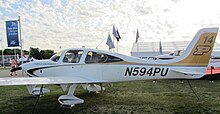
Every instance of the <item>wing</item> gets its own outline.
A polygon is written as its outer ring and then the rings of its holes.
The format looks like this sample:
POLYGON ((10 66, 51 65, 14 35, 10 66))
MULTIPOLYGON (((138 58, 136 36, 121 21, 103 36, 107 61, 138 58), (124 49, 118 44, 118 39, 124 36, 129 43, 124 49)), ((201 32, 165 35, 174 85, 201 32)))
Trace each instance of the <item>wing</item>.
POLYGON ((80 83, 78 84, 85 83, 100 83, 107 82, 103 80, 89 79, 81 77, 70 77, 72 78, 64 77, 22 77, 20 78, 0 78, 0 86, 17 85, 33 85, 37 84, 35 85, 42 84, 61 84, 76 83, 80 83))

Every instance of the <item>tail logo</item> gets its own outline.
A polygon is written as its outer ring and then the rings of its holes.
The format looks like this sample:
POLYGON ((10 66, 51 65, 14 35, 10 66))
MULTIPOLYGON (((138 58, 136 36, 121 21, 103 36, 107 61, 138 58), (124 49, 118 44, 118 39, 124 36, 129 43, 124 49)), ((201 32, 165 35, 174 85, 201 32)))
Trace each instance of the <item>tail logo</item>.
POLYGON ((204 53, 208 53, 211 49, 212 48, 208 45, 198 45, 195 50, 193 54, 194 55, 203 55, 204 53))

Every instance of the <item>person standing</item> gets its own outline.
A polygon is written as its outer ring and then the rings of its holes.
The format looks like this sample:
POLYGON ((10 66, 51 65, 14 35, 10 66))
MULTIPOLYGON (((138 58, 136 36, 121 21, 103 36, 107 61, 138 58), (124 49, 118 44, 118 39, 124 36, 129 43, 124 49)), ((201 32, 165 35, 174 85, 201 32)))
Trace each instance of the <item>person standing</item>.
MULTIPOLYGON (((13 57, 10 62, 11 64, 11 68, 13 69, 17 67, 18 65, 18 64, 17 60, 13 57)), ((12 71, 12 69, 10 75, 13 76, 13 72, 16 76, 17 75, 16 71, 12 71)))

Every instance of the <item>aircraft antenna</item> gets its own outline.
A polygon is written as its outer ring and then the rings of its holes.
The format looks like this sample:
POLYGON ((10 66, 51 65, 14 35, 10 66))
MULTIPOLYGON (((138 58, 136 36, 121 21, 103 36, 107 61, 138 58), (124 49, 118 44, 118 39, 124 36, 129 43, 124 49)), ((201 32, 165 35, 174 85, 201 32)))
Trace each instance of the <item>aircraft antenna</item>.
POLYGON ((42 92, 43 88, 43 85, 41 85, 40 92, 38 96, 37 100, 32 111, 32 114, 34 114, 35 110, 41 96, 43 95, 43 90, 42 92))
POLYGON ((193 89, 191 84, 189 80, 187 80, 189 86, 192 91, 197 98, 197 101, 201 100, 200 99, 196 93, 193 89))
POLYGON ((107 39, 102 40, 98 45, 97 45, 95 49, 99 49, 97 48, 107 39))

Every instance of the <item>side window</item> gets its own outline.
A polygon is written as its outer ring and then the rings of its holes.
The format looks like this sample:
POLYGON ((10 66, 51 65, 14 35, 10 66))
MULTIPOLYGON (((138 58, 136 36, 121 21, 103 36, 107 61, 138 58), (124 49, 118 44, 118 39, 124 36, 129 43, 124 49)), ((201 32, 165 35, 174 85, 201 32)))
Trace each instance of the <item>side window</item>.
POLYGON ((109 55, 108 54, 108 59, 104 62, 106 63, 115 62, 119 62, 123 61, 123 60, 117 57, 116 57, 109 55))
POLYGON ((89 51, 86 57, 85 62, 86 63, 88 64, 93 63, 104 63, 115 62, 119 62, 124 60, 121 59, 116 57, 101 53, 94 52, 90 51, 90 53, 89 51))
POLYGON ((63 62, 66 63, 78 63, 79 62, 81 57, 83 53, 83 51, 81 50, 70 50, 68 51, 67 51, 63 59, 63 62))
POLYGON ((85 62, 86 63, 102 63, 106 61, 107 57, 105 54, 94 52, 90 51, 90 53, 89 51, 86 57, 85 62))

